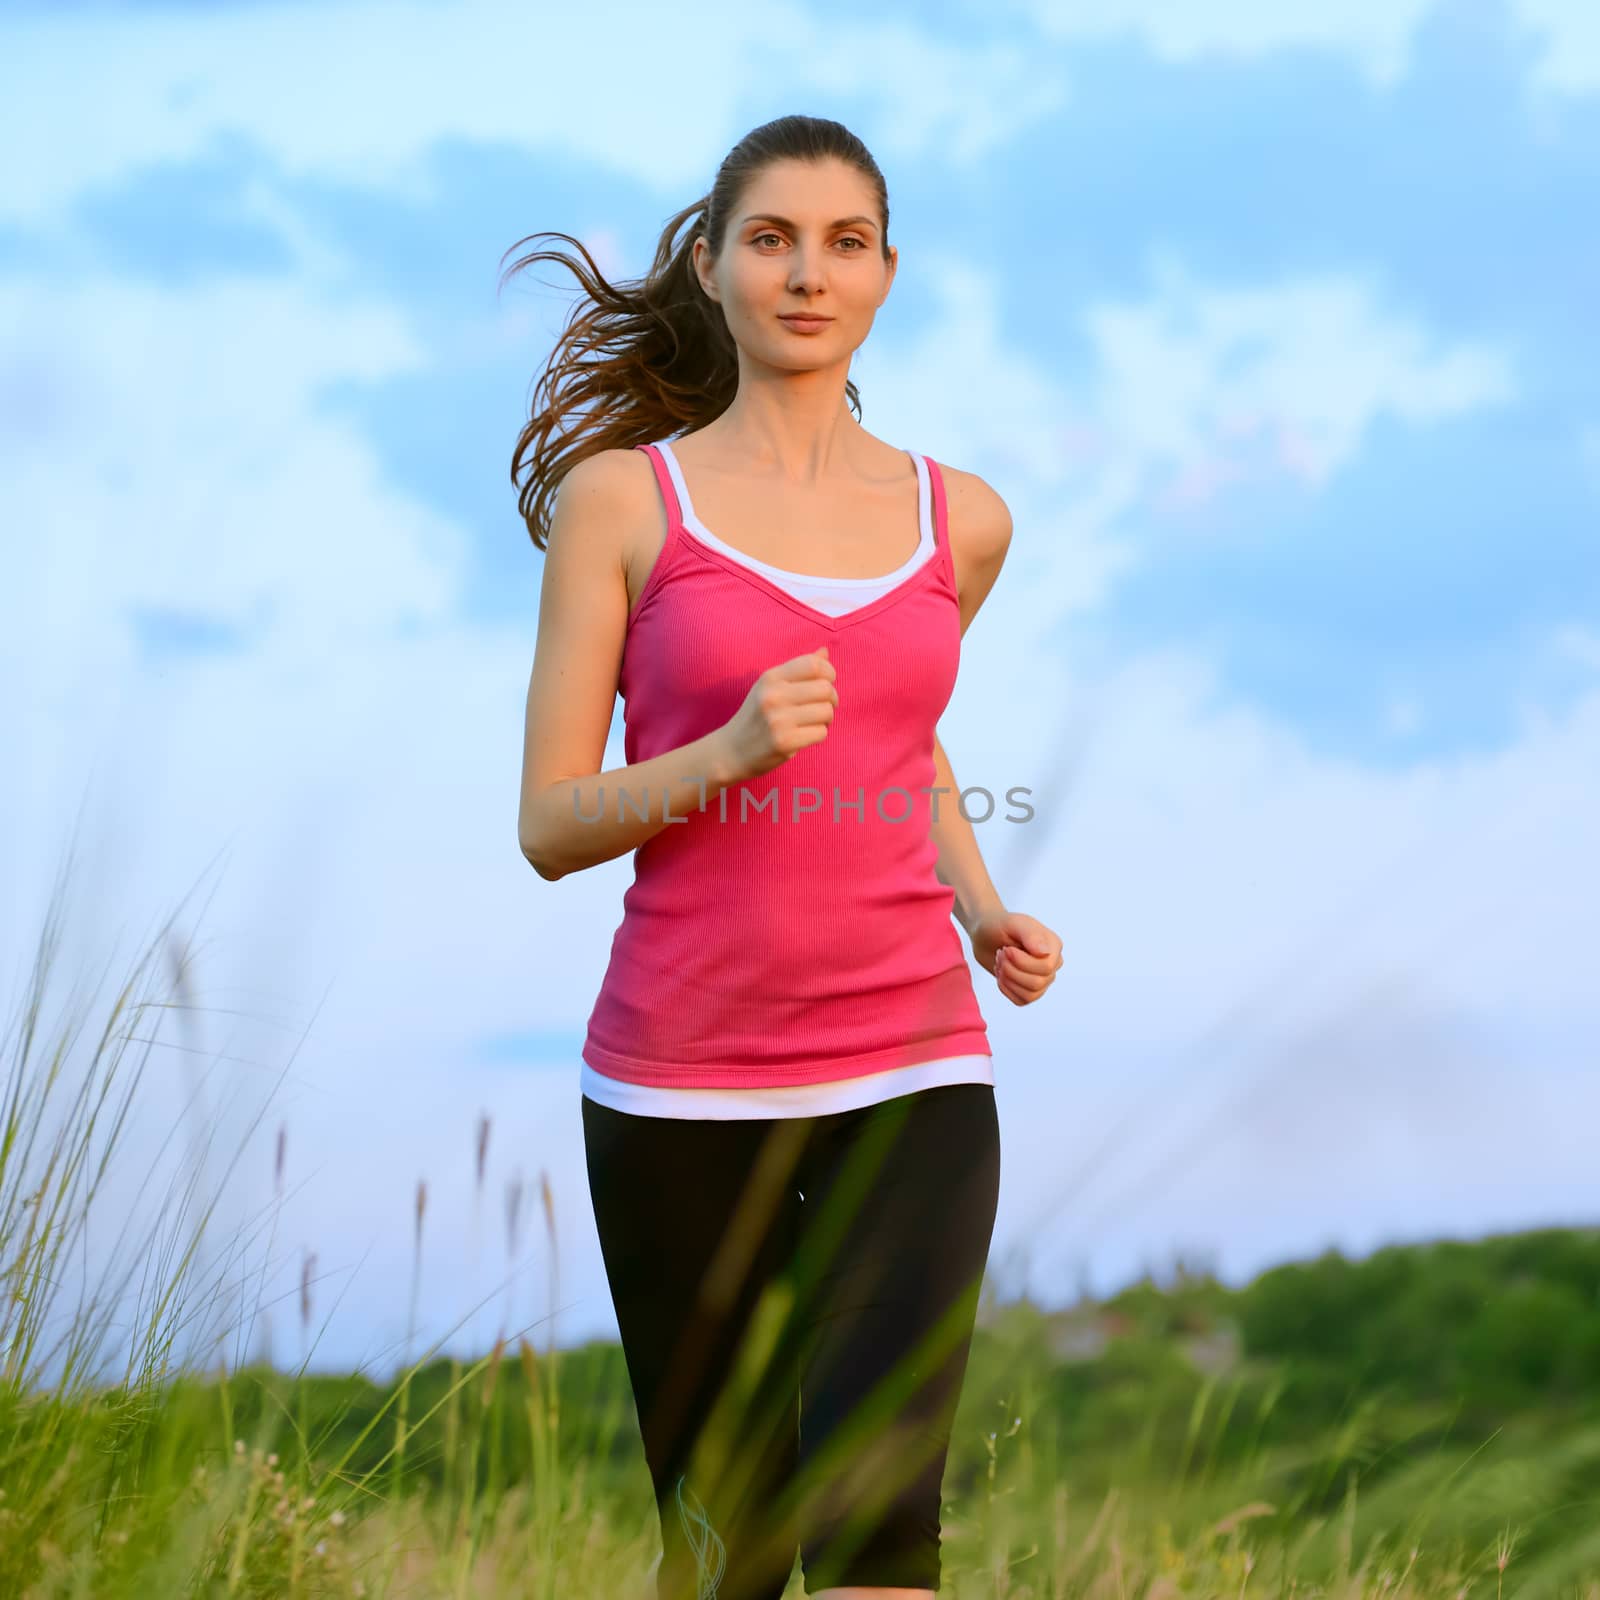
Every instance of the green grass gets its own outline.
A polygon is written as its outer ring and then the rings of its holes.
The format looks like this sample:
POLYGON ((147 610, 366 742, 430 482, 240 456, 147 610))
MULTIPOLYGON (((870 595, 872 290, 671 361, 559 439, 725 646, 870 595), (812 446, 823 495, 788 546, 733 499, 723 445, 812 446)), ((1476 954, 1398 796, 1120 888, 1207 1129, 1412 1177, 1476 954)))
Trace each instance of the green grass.
MULTIPOLYGON (((73 1273, 106 1183, 129 1162, 127 1130, 160 1018, 198 1008, 188 953, 165 928, 98 1021, 43 1015, 59 928, 53 909, 8 1047, 0 1158, 0 1595, 25 1600, 96 1596, 645 1597, 659 1542, 621 1351, 604 1342, 562 1350, 511 1332, 472 1363, 425 1352, 387 1382, 230 1362, 226 1340, 243 1325, 255 1230, 222 1250, 208 1230, 237 1156, 210 1197, 194 1182, 168 1194, 149 1233, 117 1243, 115 1276, 91 1288, 73 1273), (69 1067, 78 1042, 88 1041, 88 1064, 69 1067)), ((1025 1301, 987 1310, 974 1345, 945 1481, 943 1595, 1031 1599, 1201 1596, 1566 1596, 1600 1600, 1600 1433, 1585 1337, 1568 1338, 1574 1305, 1588 1306, 1589 1243, 1551 1233, 1357 1265, 1322 1258, 1234 1290, 1181 1274, 1164 1288, 1147 1282, 1077 1314, 1116 1313, 1118 1333, 1096 1357, 1063 1359, 1051 1344, 1061 1318, 1025 1301), (1242 1354, 1204 1369, 1184 1352, 1185 1337, 1231 1326, 1249 1333, 1242 1354), (1493 1280, 1500 1263, 1520 1286, 1510 1318, 1493 1280)), ((300 1295, 301 1340, 309 1358, 315 1272, 306 1258, 300 1295)), ((419 1186, 412 1227, 420 1261, 427 1193, 419 1186)), ((541 1196, 553 1251, 555 1205, 547 1182, 541 1196)))

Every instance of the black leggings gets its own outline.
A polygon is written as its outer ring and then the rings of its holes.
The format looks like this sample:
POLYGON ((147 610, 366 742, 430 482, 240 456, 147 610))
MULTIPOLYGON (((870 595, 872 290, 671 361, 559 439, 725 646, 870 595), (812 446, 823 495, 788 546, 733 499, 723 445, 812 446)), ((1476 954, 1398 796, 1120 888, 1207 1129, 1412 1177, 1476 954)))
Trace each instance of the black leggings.
POLYGON ((930 1087, 856 1110, 798 1118, 691 1120, 622 1113, 583 1097, 582 1114, 591 1197, 662 1531, 657 1600, 780 1600, 799 1552, 808 1592, 842 1584, 939 1588, 941 1486, 953 1418, 965 1372, 998 1198, 1001 1151, 993 1087, 983 1083, 930 1087))

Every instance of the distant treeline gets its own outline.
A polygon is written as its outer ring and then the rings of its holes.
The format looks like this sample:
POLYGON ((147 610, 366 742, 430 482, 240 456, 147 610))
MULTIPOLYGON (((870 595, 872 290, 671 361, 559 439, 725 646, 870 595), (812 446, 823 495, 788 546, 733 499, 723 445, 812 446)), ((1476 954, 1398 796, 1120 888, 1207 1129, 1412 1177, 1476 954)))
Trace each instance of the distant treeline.
POLYGON ((1237 1289, 1188 1268, 1068 1310, 1047 1312, 1026 1301, 1003 1306, 980 1342, 995 1347, 974 1357, 972 1406, 993 1408, 1001 1395, 1024 1389, 1038 1421, 1067 1460, 1126 1454, 1133 1444, 1142 1459, 1218 1467, 1308 1439, 1349 1435, 1326 1459, 1331 1493, 1340 1459, 1394 1460, 1451 1440, 1482 1439, 1504 1424, 1544 1418, 1559 1428, 1600 1419, 1600 1229, 1545 1229, 1482 1239, 1387 1247, 1359 1260, 1332 1250, 1315 1259, 1275 1267, 1237 1289), (1104 1330, 1093 1357, 1063 1358, 1068 1328, 1104 1330))
POLYGON ((1105 1302, 1151 1333, 1202 1332, 1226 1318, 1238 1329, 1244 1356, 1326 1369, 1342 1389, 1394 1386, 1417 1398, 1466 1398, 1496 1409, 1543 1401, 1579 1403, 1600 1394, 1600 1227, 1584 1229, 1544 1229, 1477 1240, 1390 1246, 1355 1261, 1336 1251, 1266 1271, 1241 1289, 1229 1289, 1210 1279, 1180 1280, 1165 1291, 1151 1284, 1136 1285, 1105 1302))

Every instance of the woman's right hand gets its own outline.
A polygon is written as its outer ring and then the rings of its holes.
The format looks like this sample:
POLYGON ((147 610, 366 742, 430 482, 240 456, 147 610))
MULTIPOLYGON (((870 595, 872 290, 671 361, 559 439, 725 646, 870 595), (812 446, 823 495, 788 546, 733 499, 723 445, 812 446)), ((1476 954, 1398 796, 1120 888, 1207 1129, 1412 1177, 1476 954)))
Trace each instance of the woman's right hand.
POLYGON ((825 740, 839 699, 834 684, 837 673, 827 658, 828 646, 767 669, 756 680, 736 715, 720 731, 736 782, 765 774, 789 760, 796 752, 825 740))

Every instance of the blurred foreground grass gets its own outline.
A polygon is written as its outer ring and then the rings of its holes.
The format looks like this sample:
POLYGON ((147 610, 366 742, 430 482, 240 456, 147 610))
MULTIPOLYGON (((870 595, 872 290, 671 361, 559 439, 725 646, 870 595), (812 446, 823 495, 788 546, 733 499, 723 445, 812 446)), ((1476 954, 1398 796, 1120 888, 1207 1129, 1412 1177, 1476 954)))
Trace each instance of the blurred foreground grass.
MULTIPOLYGON (((1358 1263, 1334 1255, 1277 1269, 1236 1290, 1188 1269, 1062 1310, 987 1302, 974 1346, 945 1481, 943 1595, 1026 1600, 1231 1595, 1600 1596, 1600 1239, 1593 1230, 1546 1230, 1478 1242, 1389 1249, 1358 1263)), ((61 1307, 71 1261, 80 1249, 136 1096, 153 1017, 193 1006, 187 954, 166 928, 111 1006, 82 1071, 68 1068, 78 1024, 47 1025, 41 1011, 60 930, 52 913, 8 1049, 0 1159, 0 1597, 336 1596, 647 1597, 659 1538, 621 1350, 611 1343, 542 1350, 518 1335, 471 1362, 423 1356, 385 1383, 227 1363, 207 1327, 238 1264, 200 1248, 215 1203, 164 1205, 150 1236, 117 1245, 119 1277, 61 1307)), ((414 1224, 420 1249, 426 1192, 419 1188, 414 1224)))

